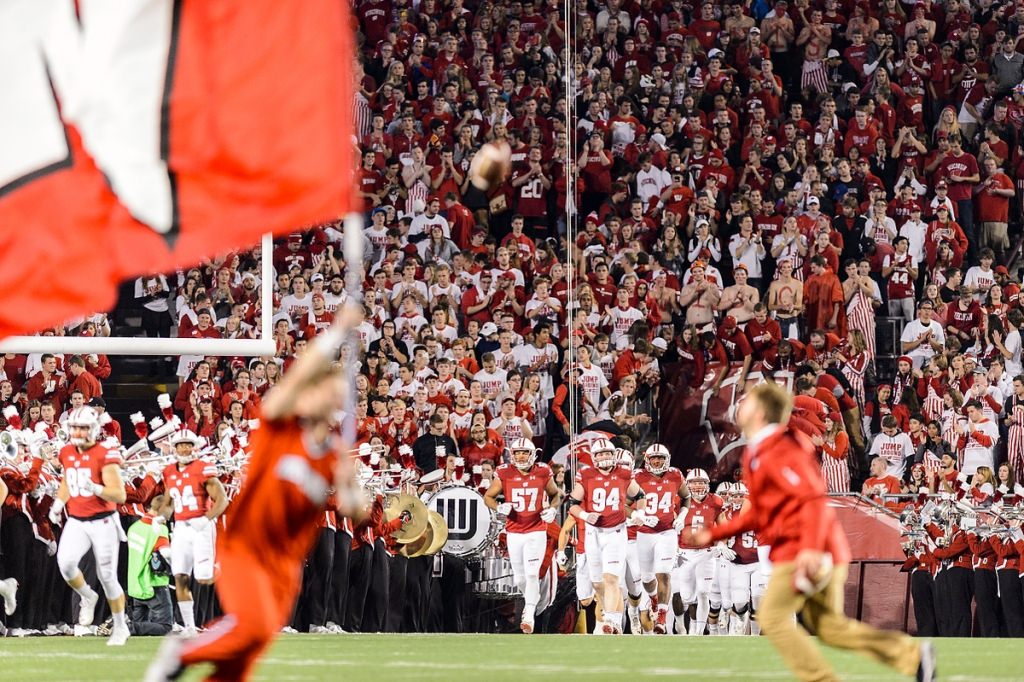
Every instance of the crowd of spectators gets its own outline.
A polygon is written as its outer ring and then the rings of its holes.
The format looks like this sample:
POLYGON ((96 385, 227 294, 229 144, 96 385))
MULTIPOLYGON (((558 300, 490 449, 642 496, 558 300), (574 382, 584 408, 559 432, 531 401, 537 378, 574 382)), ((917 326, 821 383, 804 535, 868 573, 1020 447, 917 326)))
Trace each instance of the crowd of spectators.
MULTIPOLYGON (((1017 195, 1024 103, 1024 3, 793 1, 577 1, 569 36, 562 5, 551 0, 494 2, 358 2, 357 182, 365 218, 363 308, 358 350, 344 360, 359 368, 359 440, 380 439, 392 452, 428 433, 434 414, 470 465, 498 457, 509 437, 529 436, 549 454, 566 442, 573 405, 577 424, 606 426, 637 452, 658 435, 658 397, 667 387, 697 390, 708 375, 716 393, 730 372, 800 370, 798 416, 811 426, 836 490, 868 477, 866 457, 891 415, 918 450, 934 427, 964 468, 1010 460, 1012 475, 1024 474, 1024 421, 1014 381, 1021 371, 1019 288, 1011 274, 1022 212, 1017 195), (469 181, 469 165, 480 144, 501 139, 512 148, 509 180, 483 193, 469 181), (972 409, 997 426, 989 457, 969 454, 976 441, 972 409), (881 335, 880 319, 898 319, 899 339, 881 335)), ((275 246, 274 356, 258 359, 181 357, 175 407, 198 434, 214 437, 224 421, 240 429, 257 411, 260 398, 346 299, 340 222, 289 235, 275 246)), ((231 255, 181 273, 140 278, 135 287, 146 333, 155 336, 249 338, 259 333, 259 251, 231 255)), ((33 421, 52 402, 56 418, 76 399, 92 400, 109 365, 92 356, 58 358, 56 371, 9 356, 0 401, 17 401, 33 421)), ((911 467, 892 455, 893 472, 909 480, 911 467)), ((919 453, 900 457, 939 470, 937 463, 919 453)), ((83 333, 103 333, 101 318, 83 333)))

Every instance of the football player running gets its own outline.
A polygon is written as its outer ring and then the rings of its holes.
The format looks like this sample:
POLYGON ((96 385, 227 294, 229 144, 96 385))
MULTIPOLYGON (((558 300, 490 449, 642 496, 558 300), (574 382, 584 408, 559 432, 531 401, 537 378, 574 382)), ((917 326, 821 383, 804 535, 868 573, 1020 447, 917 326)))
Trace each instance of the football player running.
POLYGON ((533 633, 536 608, 540 597, 540 571, 547 544, 547 524, 554 521, 559 500, 559 491, 547 463, 536 463, 538 451, 531 440, 517 437, 510 445, 511 463, 499 465, 484 499, 487 506, 506 518, 507 545, 515 582, 524 596, 524 606, 520 626, 523 633, 533 633), (505 502, 497 502, 500 495, 504 495, 505 502))
POLYGON ((625 527, 627 506, 634 502, 635 508, 630 515, 633 521, 644 521, 646 500, 644 494, 632 476, 632 469, 619 463, 615 447, 608 439, 600 438, 590 444, 593 467, 582 466, 576 474, 570 497, 569 514, 586 522, 586 546, 591 578, 602 597, 604 620, 595 628, 595 634, 618 634, 622 633, 623 601, 620 585, 624 573, 627 537, 625 527))
MULTIPOLYGON (((748 531, 737 537, 730 537, 725 542, 734 555, 729 562, 728 569, 729 601, 731 605, 728 635, 759 634, 759 629, 754 618, 757 606, 763 594, 766 583, 759 564, 757 542, 753 532, 748 531)), ((719 524, 728 521, 739 515, 750 504, 747 500, 748 489, 744 483, 738 482, 732 486, 729 502, 719 518, 719 524)))
POLYGON ((634 479, 644 493, 648 518, 653 518, 656 523, 641 525, 638 529, 638 548, 643 586, 654 606, 655 614, 654 633, 666 634, 668 630, 667 620, 671 587, 671 574, 677 551, 677 535, 673 528, 685 484, 682 472, 669 464, 669 452, 663 444, 655 443, 648 447, 644 454, 644 468, 635 472, 634 479))
POLYGON ((177 461, 168 465, 161 473, 168 507, 163 510, 164 517, 169 519, 173 511, 174 524, 171 539, 171 567, 175 582, 176 599, 182 616, 184 636, 194 636, 196 631, 192 592, 189 587, 192 573, 199 584, 212 584, 214 580, 216 529, 217 520, 227 507, 228 500, 214 464, 196 458, 195 450, 201 439, 188 429, 175 433, 170 440, 177 461))
MULTIPOLYGON (((673 607, 676 617, 676 633, 685 633, 684 614, 688 614, 690 619, 689 635, 703 635, 713 608, 710 600, 714 579, 714 557, 711 548, 695 549, 687 547, 679 551, 677 568, 673 572, 673 607)), ((704 469, 693 469, 686 475, 686 487, 689 493, 687 506, 676 519, 674 526, 677 533, 685 528, 694 529, 703 528, 717 518, 725 504, 718 495, 710 494, 710 478, 704 469)))
POLYGON ((68 517, 58 544, 57 559, 60 572, 67 583, 81 597, 78 624, 84 627, 92 625, 98 595, 87 583, 78 564, 90 549, 95 557, 99 581, 112 611, 113 627, 107 645, 122 646, 128 641, 129 633, 125 612, 125 595, 117 577, 119 545, 123 534, 116 512, 118 504, 125 503, 126 493, 120 474, 121 454, 98 444, 101 428, 98 414, 90 407, 80 407, 71 411, 67 421, 70 443, 62 448, 58 456, 63 472, 57 493, 49 512, 49 518, 55 525, 59 523, 62 511, 67 511, 68 517))

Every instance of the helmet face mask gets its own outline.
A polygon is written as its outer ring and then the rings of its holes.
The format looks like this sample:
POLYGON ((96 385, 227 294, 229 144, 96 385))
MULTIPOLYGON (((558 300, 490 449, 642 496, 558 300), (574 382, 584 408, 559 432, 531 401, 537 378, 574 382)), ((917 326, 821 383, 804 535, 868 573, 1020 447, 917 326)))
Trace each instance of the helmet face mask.
POLYGON ((710 480, 706 472, 701 469, 694 469, 687 474, 686 481, 687 488, 693 498, 698 501, 702 501, 710 492, 710 480))
POLYGON ((659 443, 655 443, 648 447, 644 454, 645 467, 648 472, 654 475, 661 475, 668 471, 670 464, 670 458, 667 448, 659 443))
POLYGON ((193 461, 195 457, 195 449, 194 444, 185 441, 175 444, 174 448, 176 457, 179 464, 187 464, 193 461))
POLYGON ((69 415, 67 423, 71 443, 79 448, 89 448, 98 442, 101 428, 98 415, 93 408, 85 406, 73 409, 69 415))
POLYGON ((196 449, 199 444, 199 440, 197 436, 189 430, 178 431, 172 438, 171 443, 177 460, 180 465, 184 465, 194 461, 196 454, 196 449))
POLYGON ((603 438, 595 441, 591 446, 592 459, 596 468, 605 471, 609 471, 615 467, 618 463, 618 456, 615 448, 609 440, 603 438))

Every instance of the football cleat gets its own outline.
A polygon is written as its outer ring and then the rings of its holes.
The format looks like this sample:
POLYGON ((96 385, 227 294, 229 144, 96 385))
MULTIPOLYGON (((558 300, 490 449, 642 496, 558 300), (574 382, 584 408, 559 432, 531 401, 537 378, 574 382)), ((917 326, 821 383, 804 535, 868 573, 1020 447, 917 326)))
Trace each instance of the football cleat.
POLYGON ((82 626, 88 626, 92 625, 94 618, 94 611, 99 597, 97 593, 93 592, 89 597, 81 597, 81 602, 80 606, 78 624, 82 626))
POLYGON ((109 646, 124 646, 127 642, 130 636, 130 633, 127 626, 121 626, 119 627, 115 626, 112 631, 110 636, 106 643, 109 646))
POLYGON ((628 613, 630 624, 631 634, 640 636, 642 633, 642 628, 640 615, 638 607, 630 606, 628 608, 628 613))
POLYGON ((520 630, 525 634, 532 634, 534 631, 534 625, 533 621, 525 618, 520 622, 520 630))
POLYGON ((656 621, 654 627, 654 633, 657 634, 662 635, 666 634, 668 630, 667 623, 667 611, 659 609, 657 612, 656 621))

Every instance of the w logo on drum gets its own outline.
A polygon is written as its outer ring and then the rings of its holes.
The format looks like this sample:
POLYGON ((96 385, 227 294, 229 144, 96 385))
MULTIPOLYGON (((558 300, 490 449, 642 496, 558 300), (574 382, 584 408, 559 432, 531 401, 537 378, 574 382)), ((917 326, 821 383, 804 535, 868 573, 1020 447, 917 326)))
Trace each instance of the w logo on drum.
POLYGON ((478 533, 478 507, 479 501, 475 499, 437 499, 435 504, 437 512, 445 519, 449 532, 449 541, 466 541, 471 539, 478 533))

